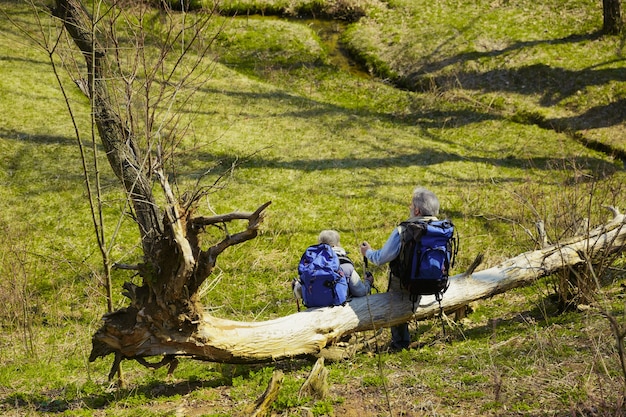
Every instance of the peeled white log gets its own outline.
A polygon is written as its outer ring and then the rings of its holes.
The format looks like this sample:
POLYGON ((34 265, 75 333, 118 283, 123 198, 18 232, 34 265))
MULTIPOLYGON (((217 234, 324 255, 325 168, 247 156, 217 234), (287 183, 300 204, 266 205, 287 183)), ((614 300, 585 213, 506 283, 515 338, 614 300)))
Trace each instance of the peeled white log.
MULTIPOLYGON (((236 363, 262 362, 308 354, 316 354, 329 343, 348 333, 382 328, 405 322, 413 318, 421 319, 433 316, 440 308, 433 296, 424 297, 413 314, 413 304, 401 293, 387 292, 354 299, 344 306, 310 309, 284 317, 260 322, 239 322, 206 315, 192 338, 179 338, 171 334, 167 340, 160 340, 151 334, 145 333, 137 339, 138 334, 133 332, 134 340, 120 340, 115 343, 125 357, 164 355, 179 355, 219 362, 236 363)), ((626 217, 615 210, 615 217, 612 221, 590 232, 588 236, 573 238, 564 243, 552 245, 538 250, 526 252, 490 268, 470 274, 460 274, 450 278, 450 286, 443 298, 442 307, 446 310, 452 310, 476 300, 487 298, 533 282, 537 279, 565 268, 595 260, 606 255, 624 250, 626 243, 626 217)))

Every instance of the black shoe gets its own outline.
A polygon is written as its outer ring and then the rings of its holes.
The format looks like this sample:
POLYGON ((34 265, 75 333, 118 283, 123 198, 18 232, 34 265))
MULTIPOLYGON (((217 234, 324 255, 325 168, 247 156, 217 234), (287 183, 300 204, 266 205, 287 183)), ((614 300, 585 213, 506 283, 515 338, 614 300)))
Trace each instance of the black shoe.
POLYGON ((389 347, 390 351, 396 352, 399 351, 405 350, 409 348, 409 343, 405 342, 392 342, 389 347))

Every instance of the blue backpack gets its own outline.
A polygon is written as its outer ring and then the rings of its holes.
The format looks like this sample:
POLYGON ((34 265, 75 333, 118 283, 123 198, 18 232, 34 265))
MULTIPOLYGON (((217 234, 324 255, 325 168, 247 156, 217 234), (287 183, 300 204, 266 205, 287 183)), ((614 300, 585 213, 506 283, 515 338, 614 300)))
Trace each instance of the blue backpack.
POLYGON ((340 267, 340 262, 332 247, 326 244, 319 244, 308 247, 302 256, 298 266, 299 277, 302 288, 302 296, 304 305, 309 308, 342 305, 347 301, 348 295, 348 285, 347 280, 340 267))
POLYGON ((421 295, 435 295, 436 299, 440 304, 444 293, 447 289, 449 272, 454 263, 454 259, 456 255, 458 243, 454 233, 454 224, 448 220, 420 220, 412 222, 402 222, 399 227, 402 245, 399 255, 390 264, 392 274, 400 279, 402 286, 410 292, 410 300, 415 304, 421 295))

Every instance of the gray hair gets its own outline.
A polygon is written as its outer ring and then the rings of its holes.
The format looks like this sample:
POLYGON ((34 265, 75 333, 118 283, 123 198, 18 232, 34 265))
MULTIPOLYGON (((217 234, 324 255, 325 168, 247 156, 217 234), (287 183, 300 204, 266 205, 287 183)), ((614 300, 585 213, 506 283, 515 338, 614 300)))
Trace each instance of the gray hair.
POLYGON ((340 240, 340 236, 338 232, 334 230, 324 230, 319 234, 318 239, 318 243, 322 244, 323 243, 327 244, 331 246, 339 246, 340 240))
POLYGON ((434 193, 425 188, 421 187, 416 187, 413 192, 412 202, 414 206, 419 209, 422 216, 437 216, 439 213, 440 204, 438 199, 434 193))

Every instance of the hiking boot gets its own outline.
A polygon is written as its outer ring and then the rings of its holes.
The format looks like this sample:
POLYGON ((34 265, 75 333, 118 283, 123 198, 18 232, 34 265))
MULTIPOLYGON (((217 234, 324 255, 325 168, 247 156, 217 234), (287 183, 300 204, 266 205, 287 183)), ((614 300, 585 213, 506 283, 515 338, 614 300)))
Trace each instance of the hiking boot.
POLYGON ((390 351, 395 352, 396 352, 409 349, 409 343, 401 342, 391 342, 389 348, 390 351))

